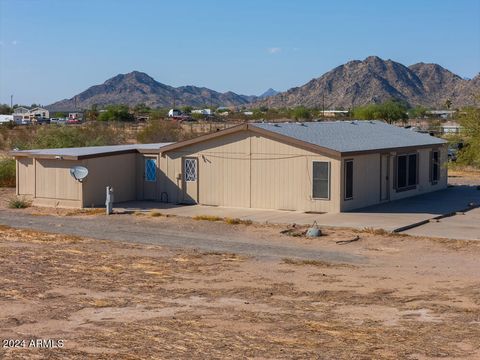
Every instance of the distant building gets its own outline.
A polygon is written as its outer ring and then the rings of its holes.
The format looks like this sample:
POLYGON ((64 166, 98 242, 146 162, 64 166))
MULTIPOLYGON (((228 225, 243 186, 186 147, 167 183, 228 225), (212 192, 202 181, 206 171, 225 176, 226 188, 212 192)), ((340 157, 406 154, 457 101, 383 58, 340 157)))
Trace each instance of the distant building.
POLYGON ((253 115, 253 111, 244 111, 243 114, 247 116, 252 116, 253 115))
POLYGON ((192 110, 191 113, 194 114, 198 114, 205 115, 209 116, 213 114, 213 111, 211 109, 205 108, 207 109, 200 109, 192 110))
POLYGON ((31 109, 24 107, 15 107, 13 115, 13 121, 17 124, 26 124, 30 123, 35 120, 40 119, 49 119, 49 112, 46 108, 36 107, 31 109))
POLYGON ((170 109, 168 112, 168 117, 178 117, 182 115, 182 111, 178 109, 170 109))
POLYGON ((452 116, 457 112, 454 110, 433 110, 425 112, 427 113, 425 114, 430 117, 439 117, 445 119, 450 118, 454 117, 452 116))
POLYGON ((13 122, 14 120, 12 119, 14 119, 13 115, 0 115, 0 124, 9 123, 13 122))
POLYGON ((350 111, 344 110, 323 110, 325 111, 320 111, 320 115, 324 117, 344 117, 348 116, 349 112, 350 111))

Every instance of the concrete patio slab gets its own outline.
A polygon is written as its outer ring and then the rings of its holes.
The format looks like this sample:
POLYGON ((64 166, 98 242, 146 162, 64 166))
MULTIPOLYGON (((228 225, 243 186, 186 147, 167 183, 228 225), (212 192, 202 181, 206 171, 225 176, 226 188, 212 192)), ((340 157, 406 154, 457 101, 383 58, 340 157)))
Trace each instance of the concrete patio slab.
POLYGON ((301 212, 243 208, 219 207, 214 206, 194 205, 187 206, 154 202, 140 201, 116 204, 115 210, 120 211, 126 210, 135 211, 141 211, 150 210, 172 215, 193 217, 202 215, 235 218, 261 223, 309 225, 316 221, 319 226, 344 227, 360 229, 366 228, 383 229, 390 231, 416 223, 428 220, 440 215, 463 210, 468 207, 469 203, 480 203, 480 193, 475 186, 454 186, 446 189, 431 193, 378 205, 350 212, 335 214, 314 214, 301 212))

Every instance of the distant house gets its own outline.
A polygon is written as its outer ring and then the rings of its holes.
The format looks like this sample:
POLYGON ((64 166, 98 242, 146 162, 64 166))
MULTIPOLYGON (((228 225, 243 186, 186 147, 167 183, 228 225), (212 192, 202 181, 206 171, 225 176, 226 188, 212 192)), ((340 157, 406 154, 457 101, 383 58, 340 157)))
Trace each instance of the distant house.
POLYGON ((205 115, 209 116, 213 114, 213 111, 211 109, 205 108, 207 109, 200 109, 192 110, 191 113, 194 114, 198 114, 205 115))
POLYGON ((344 110, 323 110, 325 111, 320 111, 320 115, 324 117, 330 117, 328 118, 337 117, 344 117, 348 116, 349 112, 350 111, 344 110))
POLYGON ((24 107, 15 107, 13 115, 13 121, 17 124, 28 124, 37 119, 47 119, 50 115, 48 110, 40 107, 36 107, 31 109, 24 107))
POLYGON ((83 120, 83 112, 69 112, 68 115, 68 120, 83 120))
POLYGON ((35 107, 37 108, 34 108, 29 111, 30 119, 49 118, 49 112, 47 109, 39 107, 35 107))
POLYGON ((253 111, 244 111, 243 114, 247 116, 252 116, 253 115, 253 111))
POLYGON ((456 112, 455 110, 430 110, 432 111, 427 111, 426 114, 429 117, 439 117, 443 119, 452 118, 456 112))

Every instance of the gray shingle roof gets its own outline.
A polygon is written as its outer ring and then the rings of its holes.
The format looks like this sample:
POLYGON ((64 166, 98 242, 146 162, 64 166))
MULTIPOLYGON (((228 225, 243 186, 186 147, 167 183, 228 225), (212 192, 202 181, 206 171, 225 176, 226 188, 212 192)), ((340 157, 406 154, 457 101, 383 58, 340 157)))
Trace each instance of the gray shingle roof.
POLYGON ((68 148, 43 149, 14 151, 11 153, 14 157, 16 154, 20 155, 43 156, 67 156, 76 157, 100 155, 126 151, 131 150, 157 150, 164 146, 171 144, 172 143, 154 143, 152 144, 133 144, 123 145, 101 146, 68 148))
POLYGON ((348 152, 367 151, 396 148, 443 144, 447 141, 426 134, 420 133, 407 129, 387 124, 381 121, 331 121, 325 122, 285 123, 252 123, 253 126, 309 143, 343 153, 348 152))

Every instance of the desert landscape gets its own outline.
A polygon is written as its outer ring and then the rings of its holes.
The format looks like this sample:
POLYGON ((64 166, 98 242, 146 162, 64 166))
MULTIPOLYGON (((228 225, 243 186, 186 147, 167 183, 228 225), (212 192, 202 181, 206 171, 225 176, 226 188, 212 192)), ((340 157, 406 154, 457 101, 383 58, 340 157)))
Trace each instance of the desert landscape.
MULTIPOLYGON (((478 265, 480 243, 474 241, 444 240, 393 234, 373 230, 323 229, 324 236, 313 239, 301 236, 302 229, 298 228, 289 236, 280 225, 232 224, 183 218, 133 214, 140 227, 161 223, 166 230, 200 232, 204 234, 242 236, 259 243, 266 240, 273 245, 286 245, 315 251, 340 252, 353 261, 324 261, 292 256, 280 258, 239 254, 85 238, 2 226, 0 233, 0 338, 24 340, 39 339, 61 340, 62 347, 43 349, 27 347, 1 347, 0 357, 10 359, 33 359, 136 358, 140 352, 143 358, 189 358, 194 352, 198 358, 246 357, 251 358, 324 358, 351 359, 384 358, 426 359, 459 357, 473 359, 480 357, 480 269, 478 265)), ((105 217, 96 211, 70 212, 49 213, 63 219, 105 217)), ((17 211, 42 217, 48 214, 45 209, 30 208, 17 211)))

